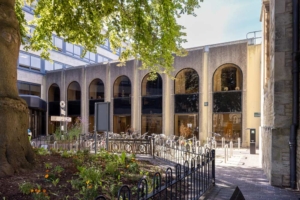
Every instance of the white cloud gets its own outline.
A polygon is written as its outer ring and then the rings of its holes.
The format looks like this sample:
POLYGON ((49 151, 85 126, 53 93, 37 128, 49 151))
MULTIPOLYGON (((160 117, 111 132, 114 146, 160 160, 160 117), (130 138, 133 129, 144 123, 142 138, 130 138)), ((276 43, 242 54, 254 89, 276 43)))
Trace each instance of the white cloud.
POLYGON ((261 0, 204 0, 204 3, 201 4, 201 8, 196 10, 197 17, 189 16, 184 16, 178 19, 178 23, 186 27, 184 31, 188 34, 186 38, 188 42, 184 44, 184 47, 192 47, 218 43, 242 39, 246 39, 246 34, 251 31, 256 31, 261 29, 259 19, 261 0))

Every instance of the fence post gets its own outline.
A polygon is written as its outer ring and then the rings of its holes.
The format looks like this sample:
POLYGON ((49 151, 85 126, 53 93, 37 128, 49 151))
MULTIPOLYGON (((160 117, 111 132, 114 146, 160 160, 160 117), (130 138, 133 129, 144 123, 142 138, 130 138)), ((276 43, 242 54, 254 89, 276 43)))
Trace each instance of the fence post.
POLYGON ((213 148, 212 153, 212 181, 214 187, 215 185, 215 151, 213 148))
POLYGON ((238 139, 238 149, 240 149, 240 136, 238 139))

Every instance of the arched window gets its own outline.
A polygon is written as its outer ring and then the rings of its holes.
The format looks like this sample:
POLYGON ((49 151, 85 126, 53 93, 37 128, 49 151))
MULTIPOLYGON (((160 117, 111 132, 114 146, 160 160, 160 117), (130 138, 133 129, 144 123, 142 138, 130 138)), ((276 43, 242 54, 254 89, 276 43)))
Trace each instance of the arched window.
POLYGON ((157 79, 153 80, 148 80, 149 76, 149 74, 148 74, 143 78, 142 83, 142 113, 141 132, 144 133, 146 132, 151 133, 162 133, 162 80, 161 76, 157 73, 157 79))
POLYGON ((49 134, 53 134, 56 130, 56 129, 60 127, 60 122, 51 121, 51 116, 60 116, 60 89, 58 85, 56 84, 52 84, 49 89, 48 92, 48 117, 49 121, 48 122, 48 132, 49 134))
POLYGON ((94 122, 95 104, 97 102, 104 102, 104 85, 102 80, 98 79, 95 79, 90 83, 89 88, 89 132, 93 132, 94 128, 94 122))
POLYGON ((242 131, 242 90, 243 80, 242 73, 239 67, 235 65, 231 64, 225 64, 218 68, 214 74, 213 81, 213 131, 221 135, 215 139, 220 140, 223 136, 227 140, 236 140, 241 137, 242 131))
POLYGON ((199 137, 198 129, 199 125, 199 113, 198 115, 199 109, 199 77, 197 72, 193 69, 187 69, 189 68, 181 70, 176 76, 175 79, 175 94, 174 99, 175 105, 174 110, 175 108, 175 119, 174 123, 175 129, 175 135, 179 136, 183 136, 187 138, 194 136, 199 137))
POLYGON ((131 83, 130 79, 126 76, 120 76, 115 80, 113 88, 113 98, 114 96, 113 102, 113 106, 114 122, 113 131, 117 133, 125 133, 131 126, 131 83))
POLYGON ((79 83, 74 81, 75 82, 70 83, 69 87, 68 85, 67 93, 68 107, 67 112, 68 110, 68 116, 71 116, 72 118, 73 119, 77 117, 80 117, 81 113, 81 89, 79 83))

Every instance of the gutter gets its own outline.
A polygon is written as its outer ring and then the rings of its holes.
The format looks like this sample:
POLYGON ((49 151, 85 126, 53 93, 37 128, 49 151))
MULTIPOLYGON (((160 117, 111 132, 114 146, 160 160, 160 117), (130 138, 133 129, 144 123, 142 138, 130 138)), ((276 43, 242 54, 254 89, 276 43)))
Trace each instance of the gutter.
POLYGON ((292 124, 290 130, 290 139, 289 143, 290 149, 290 186, 292 189, 296 189, 296 180, 297 176, 296 169, 297 150, 296 146, 297 136, 297 132, 299 124, 299 0, 293 0, 293 51, 292 56, 293 54, 292 71, 292 89, 293 93, 292 112, 292 124))

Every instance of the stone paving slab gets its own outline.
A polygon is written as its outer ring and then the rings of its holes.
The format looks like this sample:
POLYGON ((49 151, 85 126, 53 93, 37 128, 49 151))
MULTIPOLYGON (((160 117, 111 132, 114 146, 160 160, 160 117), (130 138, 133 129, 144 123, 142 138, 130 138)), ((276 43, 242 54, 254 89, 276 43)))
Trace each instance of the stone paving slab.
POLYGON ((233 192, 237 185, 246 200, 250 199, 253 200, 266 200, 270 199, 275 200, 300 200, 300 192, 297 190, 292 190, 288 188, 283 188, 271 186, 268 181, 266 176, 260 166, 259 157, 258 153, 256 154, 250 154, 249 149, 234 150, 232 158, 229 158, 225 164, 223 156, 223 149, 216 149, 216 186, 212 188, 207 194, 199 199, 204 200, 229 200, 233 192))

